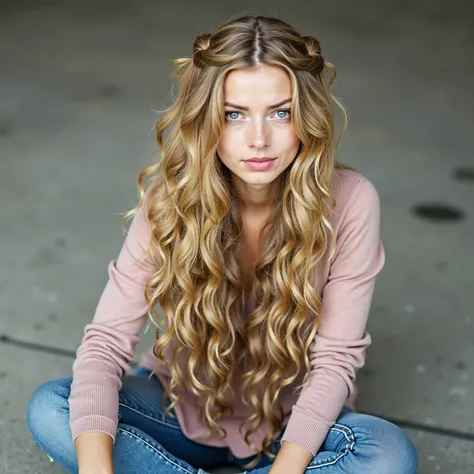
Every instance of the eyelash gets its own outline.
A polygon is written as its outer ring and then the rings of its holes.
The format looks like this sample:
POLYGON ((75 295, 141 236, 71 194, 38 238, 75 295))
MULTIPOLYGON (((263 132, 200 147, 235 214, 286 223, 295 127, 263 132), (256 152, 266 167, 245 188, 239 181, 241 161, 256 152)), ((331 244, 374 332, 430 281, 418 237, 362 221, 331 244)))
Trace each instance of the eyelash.
MULTIPOLYGON (((284 118, 280 118, 279 120, 288 120, 291 116, 291 110, 289 109, 280 109, 276 111, 275 112, 275 113, 282 112, 287 112, 288 114, 288 116, 284 118)), ((228 114, 236 113, 241 114, 241 112, 237 111, 226 111, 225 113, 225 117, 227 121, 231 122, 235 122, 238 120, 232 120, 228 119, 228 114)))

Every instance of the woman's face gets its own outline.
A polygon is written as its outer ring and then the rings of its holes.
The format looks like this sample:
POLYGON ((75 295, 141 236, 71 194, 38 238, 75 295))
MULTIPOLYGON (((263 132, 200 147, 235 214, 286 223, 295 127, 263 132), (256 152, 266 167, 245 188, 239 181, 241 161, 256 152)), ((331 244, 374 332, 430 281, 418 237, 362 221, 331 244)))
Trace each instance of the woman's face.
POLYGON ((226 119, 218 145, 217 152, 221 160, 233 174, 233 178, 249 205, 264 206, 270 197, 275 195, 276 190, 269 186, 293 161, 296 156, 300 142, 290 118, 290 110, 292 91, 290 78, 284 69, 276 66, 261 65, 257 67, 234 70, 228 73, 224 83, 224 94, 226 119), (243 161, 253 157, 265 157, 276 158, 267 170, 253 170, 243 161))

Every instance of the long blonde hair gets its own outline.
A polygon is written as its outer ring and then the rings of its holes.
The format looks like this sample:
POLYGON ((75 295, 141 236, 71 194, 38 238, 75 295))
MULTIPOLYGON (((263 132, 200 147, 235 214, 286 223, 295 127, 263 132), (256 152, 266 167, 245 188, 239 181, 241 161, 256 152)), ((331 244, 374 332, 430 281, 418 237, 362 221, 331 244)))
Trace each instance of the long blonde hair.
MULTIPOLYGON (((173 59, 170 66, 180 84, 178 96, 157 123, 155 131, 162 159, 144 169, 138 176, 140 199, 138 206, 125 214, 123 222, 136 213, 148 196, 147 216, 152 228, 151 244, 147 253, 156 265, 156 271, 147 282, 148 315, 156 327, 155 356, 169 367, 171 379, 163 398, 172 397, 165 414, 181 399, 182 391, 187 387, 202 401, 209 432, 224 437, 225 431, 218 421, 232 413, 233 386, 240 386, 242 401, 253 410, 240 427, 248 425, 243 439, 258 456, 246 468, 253 468, 261 458, 261 451, 274 460, 268 448, 281 431, 284 414, 279 398, 281 390, 295 382, 304 361, 306 372, 302 386, 309 381, 311 371, 308 349, 317 331, 322 301, 312 283, 315 267, 328 249, 330 236, 336 238, 327 216, 336 204, 330 192, 334 169, 351 167, 335 162, 334 117, 333 102, 342 108, 345 130, 347 118, 343 107, 329 90, 337 72, 334 65, 323 59, 319 43, 315 38, 301 35, 285 22, 271 17, 246 16, 228 21, 214 33, 201 35, 194 42, 193 57, 173 59), (263 249, 255 268, 256 306, 248 318, 243 317, 243 278, 238 263, 239 238, 243 230, 239 198, 234 191, 228 170, 217 156, 216 151, 224 120, 223 82, 229 70, 260 65, 280 66, 289 74, 293 88, 291 112, 295 130, 301 141, 300 152, 283 174, 281 198, 261 232, 272 230, 264 240, 263 249), (265 419, 271 426, 260 449, 249 440, 265 419), (234 384, 234 370, 240 363, 244 373, 238 384, 234 384), (187 363, 180 366, 176 358, 181 352, 187 363), (165 318, 160 318, 155 308, 156 303, 162 308, 165 318), (146 190, 143 179, 155 176, 146 190), (327 71, 333 74, 329 79, 324 76, 327 71)), ((334 245, 328 258, 334 255, 334 245)))

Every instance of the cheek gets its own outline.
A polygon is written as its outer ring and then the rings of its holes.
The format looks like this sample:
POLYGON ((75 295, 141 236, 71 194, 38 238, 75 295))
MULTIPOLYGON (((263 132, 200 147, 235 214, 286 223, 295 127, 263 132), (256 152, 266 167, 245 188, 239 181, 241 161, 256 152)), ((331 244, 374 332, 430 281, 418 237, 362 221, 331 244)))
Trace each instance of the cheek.
POLYGON ((227 154, 230 149, 231 151, 232 147, 232 139, 231 134, 224 130, 221 134, 218 144, 217 150, 219 154, 220 155, 227 154))
POLYGON ((294 130, 295 129, 289 129, 286 134, 282 135, 281 135, 283 139, 284 136, 284 144, 285 142, 287 148, 292 151, 298 149, 300 141, 298 136, 294 130))

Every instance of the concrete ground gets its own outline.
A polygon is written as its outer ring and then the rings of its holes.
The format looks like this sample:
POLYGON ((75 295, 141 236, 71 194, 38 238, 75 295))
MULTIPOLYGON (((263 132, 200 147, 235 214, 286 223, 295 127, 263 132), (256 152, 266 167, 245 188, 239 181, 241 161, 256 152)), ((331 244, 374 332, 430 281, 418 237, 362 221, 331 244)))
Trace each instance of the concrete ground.
MULTIPOLYGON (((0 473, 62 473, 31 441, 25 423, 25 408, 32 391, 45 380, 71 374, 72 356, 93 313, 107 277, 106 264, 117 256, 123 239, 119 214, 136 204, 136 175, 155 153, 152 129, 158 111, 170 103, 168 62, 176 56, 190 56, 193 37, 213 29, 236 12, 275 14, 321 40, 324 56, 339 68, 335 93, 349 109, 349 128, 338 155, 374 182, 382 200, 382 233, 387 255, 386 267, 379 277, 368 326, 373 338, 365 367, 359 373, 359 410, 390 419, 404 428, 419 450, 420 473, 474 473, 474 254, 472 243, 474 239, 473 80, 473 6, 468 0, 437 2, 431 0, 282 2, 277 0, 228 2, 192 1, 43 1, 9 0, 0 4, 0 272, 0 473)), ((140 352, 152 342, 148 333, 140 345, 140 352)))

